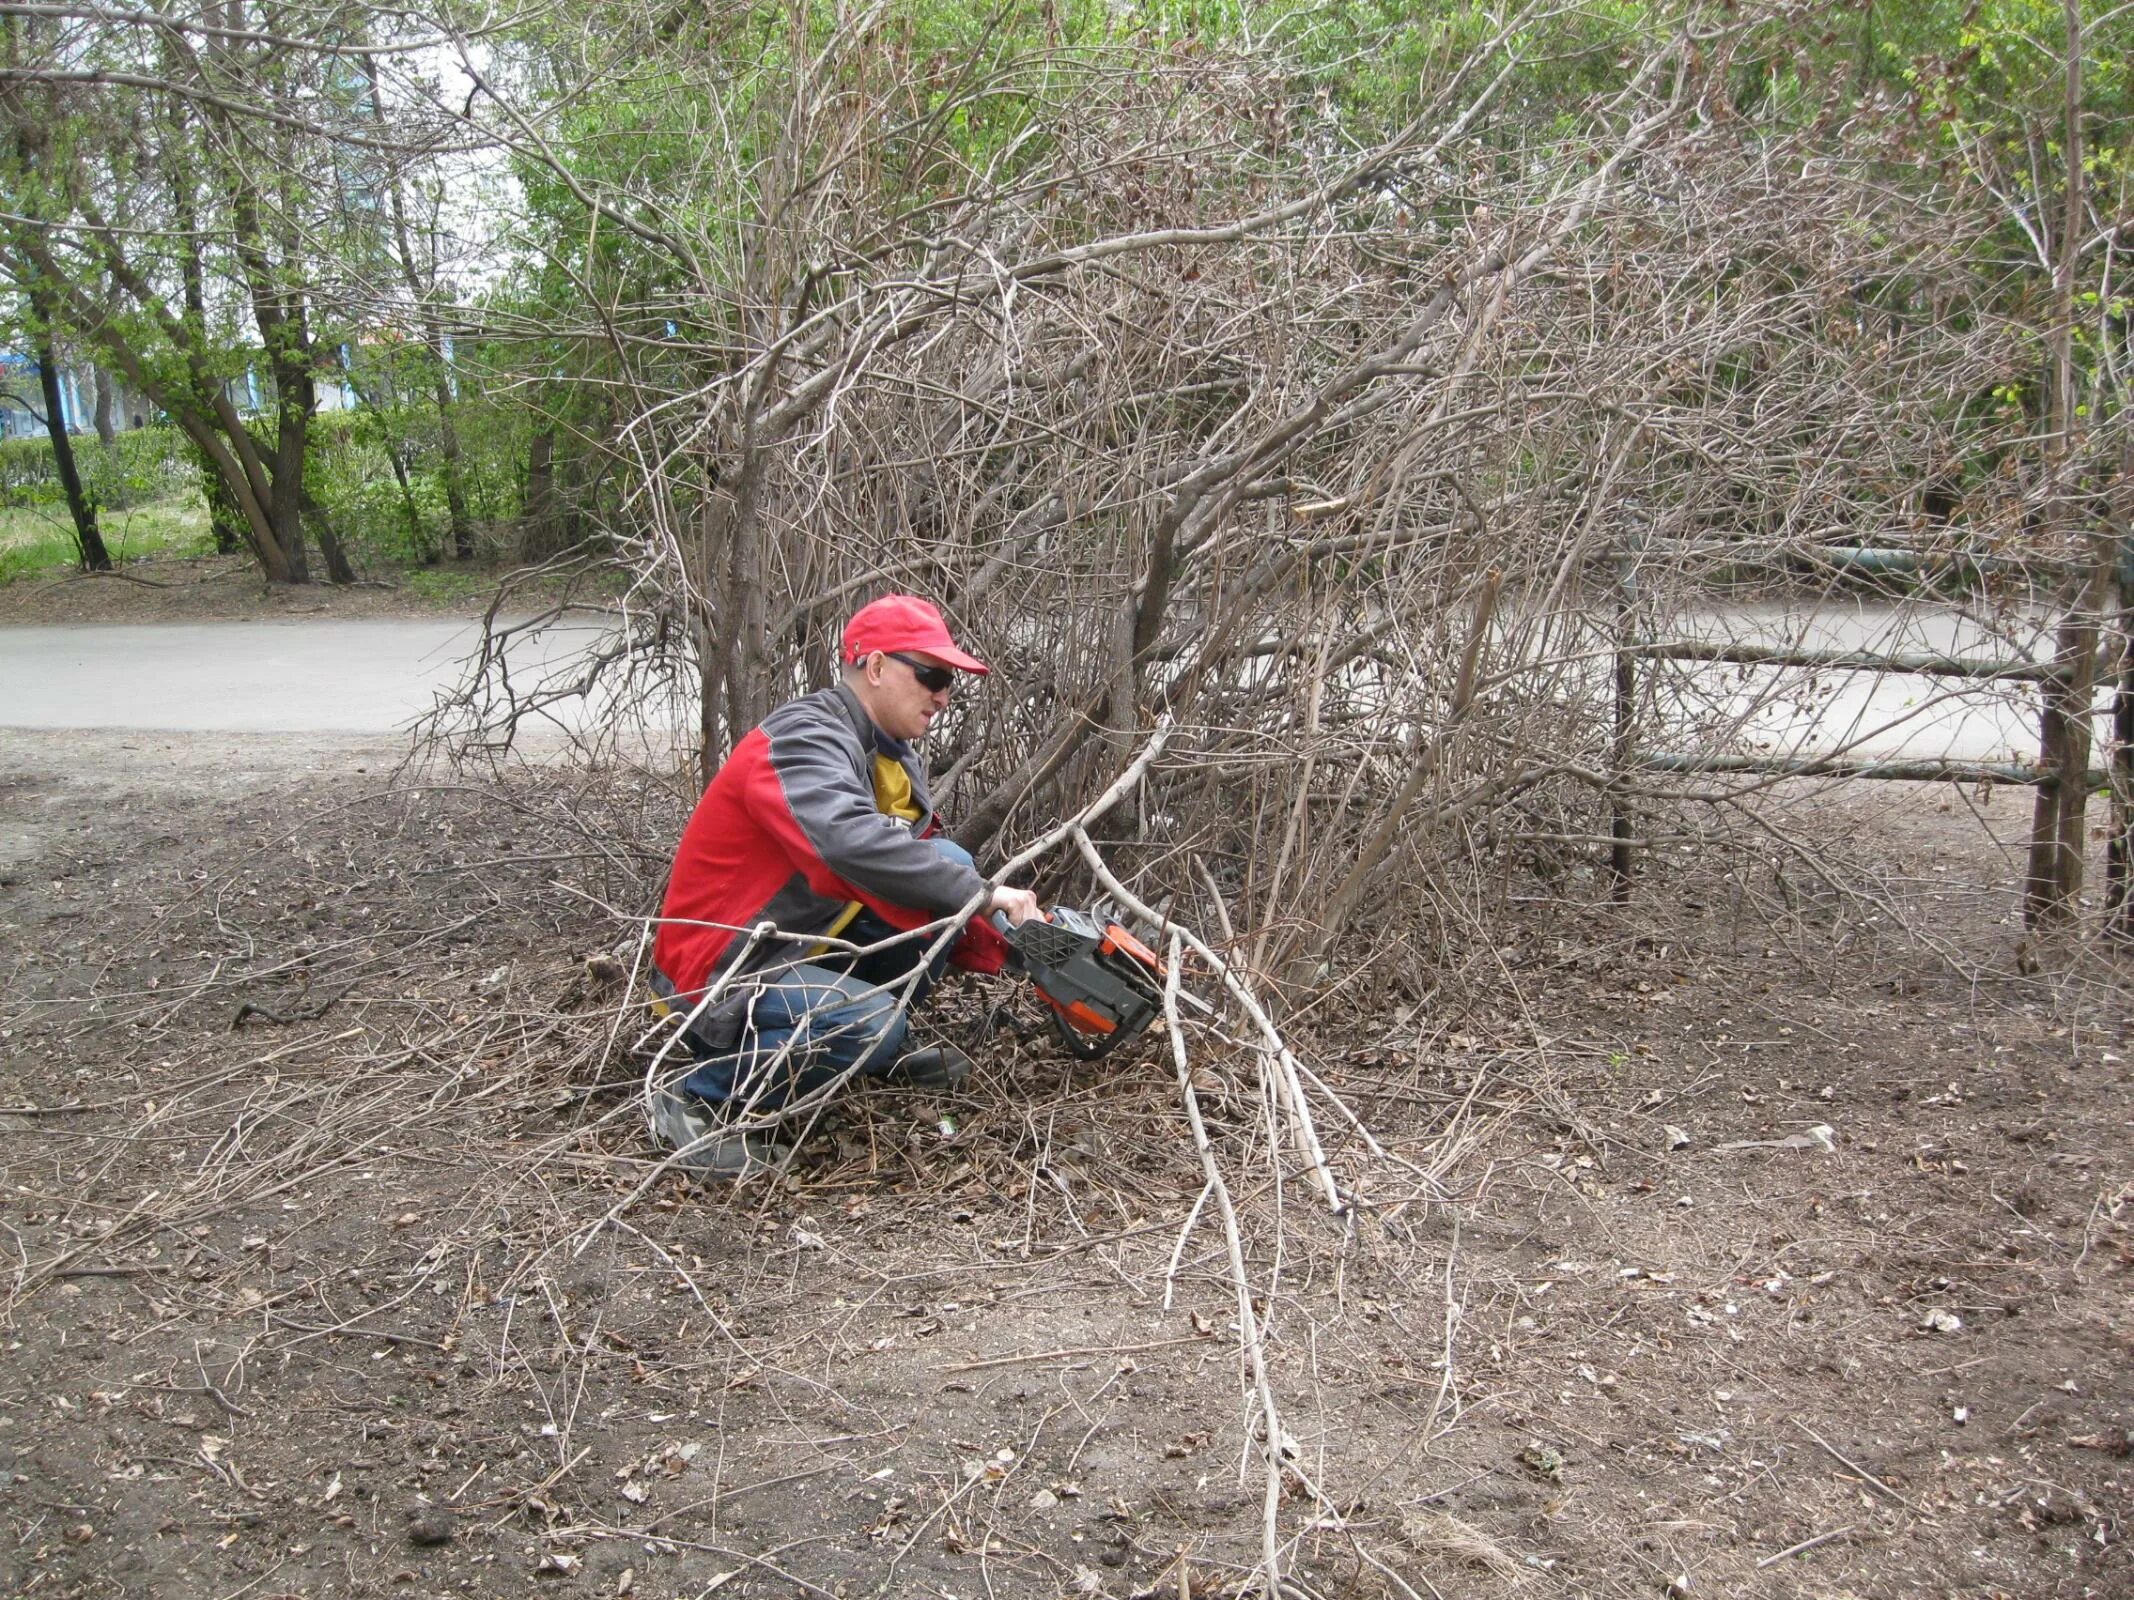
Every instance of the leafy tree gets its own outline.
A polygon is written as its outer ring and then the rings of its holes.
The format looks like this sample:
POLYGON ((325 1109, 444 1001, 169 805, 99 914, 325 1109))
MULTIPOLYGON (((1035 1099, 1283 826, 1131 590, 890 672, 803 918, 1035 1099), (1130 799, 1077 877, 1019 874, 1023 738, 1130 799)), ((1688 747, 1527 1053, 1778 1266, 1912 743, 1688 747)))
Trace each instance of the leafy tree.
POLYGON ((306 444, 320 375, 348 335, 353 277, 341 252, 352 226, 381 205, 366 155, 430 139, 418 122, 381 131, 365 107, 362 62, 407 48, 368 42, 374 13, 355 7, 297 11, 218 0, 192 9, 151 12, 88 5, 55 17, 8 17, 0 76, 9 136, 0 184, 9 202, 0 230, 0 271, 47 296, 48 314, 158 405, 194 445, 211 476, 210 500, 229 513, 270 581, 299 583, 311 576, 307 545, 314 537, 335 580, 352 577, 330 525, 305 487, 306 444))

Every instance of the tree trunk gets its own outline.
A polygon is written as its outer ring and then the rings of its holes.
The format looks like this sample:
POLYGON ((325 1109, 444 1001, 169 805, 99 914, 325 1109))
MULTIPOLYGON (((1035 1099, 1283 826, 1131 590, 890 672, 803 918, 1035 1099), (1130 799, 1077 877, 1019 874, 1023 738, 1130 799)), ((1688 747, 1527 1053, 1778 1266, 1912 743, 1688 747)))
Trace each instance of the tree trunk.
POLYGON ((317 542, 327 569, 327 581, 336 584, 353 584, 356 579, 326 508, 307 492, 302 495, 300 517, 317 542))
POLYGON ((111 376, 101 364, 94 367, 94 403, 93 426, 101 444, 109 449, 115 442, 115 429, 113 418, 116 395, 111 376))
POLYGON ((2109 766, 2111 798, 2106 897, 2108 933, 2121 940, 2134 940, 2134 439, 2122 443, 2118 483, 2111 512, 2110 536, 2115 552, 2115 630, 2117 649, 2111 749, 2109 766))
MULTIPOLYGON (((2083 880, 2084 779, 2092 736, 2091 717, 2097 631, 2117 559, 2109 538, 2095 534, 2091 577, 2059 626, 2056 657, 2062 675, 2044 685, 2040 762, 2053 774, 2038 786, 2026 877, 2024 911, 2026 927, 2041 928, 2071 922, 2083 880)), ((2046 526, 2055 533, 2068 531, 2074 499, 2075 437, 2078 415, 2074 353, 2074 283, 2084 222, 2081 102, 2083 31, 2078 0, 2064 0, 2067 38, 2063 103, 2064 209, 2053 272, 2054 317, 2048 363, 2049 408, 2044 485, 2046 526)))
MULTIPOLYGON (((291 583, 300 584, 311 581, 305 542, 313 502, 304 485, 309 424, 317 403, 310 368, 311 353, 303 318, 278 307, 275 319, 260 318, 268 344, 276 390, 276 444, 272 466, 270 503, 275 532, 287 554, 291 583)), ((331 573, 336 559, 322 546, 331 573)), ((330 579, 341 582, 354 581, 351 576, 330 579)), ((337 564, 346 573, 346 562, 337 564)))
POLYGON ((228 555, 248 548, 248 528, 244 513, 223 476, 195 445, 194 453, 200 464, 202 488, 217 553, 228 555))
POLYGON ((439 418, 439 444, 453 555, 460 562, 472 562, 475 554, 472 527, 466 500, 461 448, 454 418, 455 407, 440 335, 433 355, 438 367, 435 394, 439 418))
POLYGON ((440 555, 427 536, 402 451, 395 442, 387 440, 384 451, 401 494, 404 520, 411 550, 423 565, 435 565, 440 555))
POLYGON ((2091 668, 2096 653, 2097 613, 2091 586, 2072 605, 2058 632, 2056 658, 2065 675, 2045 683, 2040 723, 2040 766, 2049 774, 2038 784, 2026 873, 2024 915, 2026 927, 2057 927, 2073 920, 2084 876, 2082 843, 2087 794, 2085 780, 2092 740, 2090 702, 2095 684, 2091 668))
POLYGON ((1610 850, 1611 900, 1618 904, 1629 902, 1634 872, 1633 842, 1635 831, 1629 798, 1624 791, 1629 779, 1628 769, 1635 745, 1636 655, 1631 647, 1635 642, 1634 569, 1626 557, 1618 577, 1610 770, 1611 787, 1610 850))
POLYGON ((698 761, 701 786, 707 789, 731 742, 720 735, 728 655, 721 644, 717 609, 720 592, 718 575, 726 547, 733 508, 732 497, 714 487, 705 497, 696 549, 697 567, 693 583, 685 584, 699 669, 699 712, 698 761))
POLYGON ((110 571, 114 566, 99 532, 96 504, 83 488, 65 421, 59 371, 48 333, 39 343, 38 362, 48 430, 56 464, 74 525, 80 565, 83 571, 110 571))
POLYGON ((270 505, 272 535, 283 556, 283 564, 279 571, 269 569, 268 581, 297 585, 308 584, 311 580, 302 509, 301 505, 277 492, 270 505))
MULTIPOLYGON (((285 556, 287 572, 279 581, 302 585, 311 581, 306 543, 307 498, 303 484, 309 420, 313 399, 307 371, 285 354, 277 354, 272 363, 276 387, 276 437, 267 507, 273 534, 285 556)), ((290 337, 285 324, 280 337, 290 337)))
MULTIPOLYGON (((423 340, 432 369, 432 391, 439 418, 439 444, 453 555, 460 562, 472 561, 474 552, 472 530, 465 499, 461 452, 444 330, 436 311, 435 242, 433 233, 431 255, 432 271, 427 281, 415 262, 401 181, 396 173, 387 189, 402 280, 418 310, 423 340)), ((384 116, 375 65, 366 57, 364 66, 371 88, 370 107, 374 123, 383 130, 384 116)), ((404 470, 401 476, 404 491, 406 482, 404 470)))
MULTIPOLYGON (((252 167, 235 161, 221 171, 231 222, 235 256, 275 388, 275 437, 263 493, 267 526, 263 542, 278 545, 284 559, 279 570, 269 567, 269 580, 301 585, 311 581, 305 547, 305 455, 316 398, 306 304, 293 263, 303 260, 303 242, 294 236, 290 209, 271 204, 273 195, 263 195, 252 167)), ((269 166, 286 186, 295 164, 286 158, 269 166)), ((210 55, 227 56, 229 44, 219 39, 210 45, 210 55)), ((235 3, 229 8, 233 30, 243 11, 235 3)))
POLYGON ((726 536, 719 574, 719 618, 724 634, 727 727, 733 740, 755 726, 772 708, 767 626, 767 559, 754 491, 758 462, 745 462, 726 517, 726 536))
MULTIPOLYGON (((54 352, 54 317, 60 297, 40 267, 18 274, 26 289, 36 327, 36 352, 48 434, 74 525, 79 561, 83 571, 109 571, 113 565, 101 538, 93 501, 84 493, 66 426, 60 376, 54 352)), ((45 145, 45 134, 24 120, 18 122, 14 141, 16 158, 26 170, 36 168, 45 145)), ((19 58, 20 24, 14 17, 6 22, 6 59, 11 63, 19 58)), ((25 108, 9 107, 17 118, 26 118, 25 108)))
POLYGON ((554 435, 552 429, 544 428, 534 434, 529 444, 527 478, 518 544, 521 562, 537 561, 554 552, 555 495, 553 451, 554 435))
POLYGON ((2134 868, 2134 593, 2129 593, 2123 545, 2115 625, 2119 654, 2113 703, 2113 734, 2109 766, 2111 803, 2107 851, 2106 924, 2108 934, 2124 941, 2134 936, 2134 894, 2130 894, 2130 868, 2134 868))

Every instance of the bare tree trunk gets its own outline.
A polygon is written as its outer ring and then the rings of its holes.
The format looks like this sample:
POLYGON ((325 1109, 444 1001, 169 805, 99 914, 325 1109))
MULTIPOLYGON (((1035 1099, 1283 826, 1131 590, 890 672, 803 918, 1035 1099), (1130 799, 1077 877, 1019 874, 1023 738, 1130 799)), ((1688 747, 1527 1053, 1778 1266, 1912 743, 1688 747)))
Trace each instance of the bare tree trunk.
POLYGON ((755 515, 752 499, 745 491, 735 496, 725 517, 725 531, 718 575, 720 644, 725 657, 726 723, 732 738, 755 725, 771 710, 768 655, 765 636, 767 606, 764 545, 759 517, 755 515))
POLYGON ((2106 901, 2108 932, 2121 939, 2134 939, 2134 438, 2122 444, 2110 535, 2115 553, 2116 613, 2114 627, 2117 645, 2111 760, 2111 820, 2109 828, 2106 901))
POLYGON ((2092 742, 2091 714, 2098 622, 2112 563, 2102 562, 2059 626, 2056 655, 2061 674, 2045 683, 2041 713, 2040 765, 2048 775, 2038 785, 2026 875, 2024 914, 2026 926, 2043 929, 2071 922, 2084 878, 2083 835, 2087 795, 2086 775, 2092 742))
POLYGON ((94 380, 94 402, 93 425, 101 444, 107 448, 113 445, 115 438, 113 415, 115 404, 115 387, 108 371, 100 364, 93 368, 94 380))
POLYGON ((726 753, 728 741, 721 737, 721 708, 725 703, 726 652, 720 640, 717 573, 725 546, 733 508, 731 497, 714 487, 705 495, 696 550, 696 569, 684 586, 699 669, 699 716, 698 755, 701 785, 707 787, 726 753))
POLYGON ((356 576, 341 544, 329 513, 307 490, 302 495, 299 514, 301 521, 315 539, 326 564, 328 581, 335 584, 354 584, 356 576))
MULTIPOLYGON (((2084 779, 2092 736, 2090 722, 2097 630, 2116 560, 2108 540, 2092 538, 2098 546, 2087 585, 2059 626, 2056 656, 2062 675, 2044 685, 2040 761, 2052 775, 2038 786, 2026 879, 2024 913, 2026 926, 2044 928, 2072 920, 2083 878, 2084 779)), ((2051 335, 2045 526, 2055 534, 2070 531, 2075 450, 2074 280, 2079 261, 2084 213, 2081 113, 2083 30, 2078 0, 2063 0, 2067 39, 2063 115, 2065 206, 2054 264, 2054 317, 2051 335)))
MULTIPOLYGON (((311 581, 305 547, 305 455, 316 398, 306 298, 297 285, 304 244, 293 229, 294 208, 287 203, 297 161, 285 132, 280 135, 280 159, 270 168, 281 192, 263 191, 252 168, 242 159, 225 160, 220 172, 231 219, 234 253, 275 386, 275 440, 265 499, 269 534, 285 555, 285 569, 278 580, 298 585, 311 581)), ((240 0, 229 0, 224 10, 231 30, 241 29, 245 10, 240 0)), ((210 54, 227 62, 234 52, 227 39, 211 42, 210 54)))
MULTIPOLYGON (((196 440, 193 447, 201 473, 204 494, 217 553, 226 555, 250 548, 265 566, 265 557, 258 547, 248 516, 220 463, 196 440)), ((183 325, 190 331, 205 330, 205 269, 197 223, 192 174, 174 171, 171 180, 174 214, 183 232, 180 254, 183 325)), ((178 108, 172 114, 182 128, 183 110, 178 108)))
POLYGON ((462 452, 455 421, 456 403, 452 397, 449 370, 444 353, 441 330, 437 335, 435 349, 437 372, 434 393, 439 416, 439 447, 453 554, 459 562, 471 562, 475 556, 473 530, 466 499, 462 452))
MULTIPOLYGON (((84 493, 65 420, 61 382, 54 344, 54 320, 60 298, 39 267, 23 275, 35 323, 36 355, 45 410, 45 423, 75 531, 79 563, 84 571, 111 571, 112 562, 102 540, 93 501, 84 493)), ((27 107, 15 103, 11 94, 8 109, 18 119, 14 141, 16 158, 27 171, 37 166, 46 136, 32 126, 27 107)), ((9 17, 5 31, 7 61, 18 59, 20 22, 9 17)))
POLYGON ((2123 536, 2115 624, 2118 645, 2110 767, 2111 817, 2107 849, 2106 911, 2108 932, 2119 939, 2134 938, 2134 894, 2130 894, 2130 867, 2134 867, 2134 595, 2127 584, 2125 540, 2123 536))
POLYGON ((554 465, 554 431, 552 427, 543 427, 534 433, 529 441, 526 486, 523 500, 518 542, 519 559, 523 562, 539 561, 559 548, 556 526, 558 518, 554 465))
POLYGON ((1634 869, 1633 847, 1634 829, 1629 800, 1624 791, 1635 741, 1636 655, 1634 649, 1634 570, 1626 559, 1619 574, 1616 613, 1616 644, 1611 739, 1610 853, 1611 899, 1619 904, 1629 901, 1634 869))
POLYGON ((83 571, 110 571, 114 566, 100 535, 95 502, 83 487, 65 421, 59 369, 48 333, 40 341, 37 358, 46 413, 45 422, 74 527, 80 565, 83 571))
POLYGON ((277 434, 268 510, 274 536, 286 556, 288 576, 282 580, 296 585, 311 581, 306 543, 305 500, 303 489, 304 454, 308 441, 308 423, 313 397, 307 372, 291 370, 296 364, 277 360, 277 434))
MULTIPOLYGON (((439 445, 453 556, 461 562, 471 561, 474 553, 472 529, 465 498, 461 448, 458 436, 445 333, 437 312, 434 235, 431 271, 427 278, 419 269, 412 245, 401 179, 396 171, 388 186, 388 200, 402 280, 415 307, 431 369, 431 390, 439 421, 439 445)), ((375 125, 384 128, 384 113, 374 61, 365 65, 371 87, 371 112, 375 125)), ((406 474, 396 459, 396 469, 406 492, 406 474)))
POLYGON ((186 443, 198 470, 211 533, 217 554, 232 555, 250 548, 248 527, 244 511, 232 493, 229 485, 215 464, 189 436, 186 443))

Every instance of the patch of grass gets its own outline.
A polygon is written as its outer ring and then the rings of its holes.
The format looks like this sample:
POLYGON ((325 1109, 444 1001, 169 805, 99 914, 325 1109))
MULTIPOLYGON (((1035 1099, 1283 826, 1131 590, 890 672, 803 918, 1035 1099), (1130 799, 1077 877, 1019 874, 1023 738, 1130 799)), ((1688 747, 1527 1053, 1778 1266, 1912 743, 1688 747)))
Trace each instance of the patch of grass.
MULTIPOLYGON (((118 564, 157 555, 190 556, 209 552, 213 546, 205 507, 195 495, 156 500, 130 509, 104 509, 97 520, 107 549, 118 564)), ((76 565, 78 555, 71 521, 63 504, 0 508, 0 583, 35 577, 49 577, 76 565)))
POLYGON ((405 586, 412 595, 432 604, 454 605, 486 592, 494 583, 494 577, 460 569, 437 567, 412 567, 404 573, 405 586))

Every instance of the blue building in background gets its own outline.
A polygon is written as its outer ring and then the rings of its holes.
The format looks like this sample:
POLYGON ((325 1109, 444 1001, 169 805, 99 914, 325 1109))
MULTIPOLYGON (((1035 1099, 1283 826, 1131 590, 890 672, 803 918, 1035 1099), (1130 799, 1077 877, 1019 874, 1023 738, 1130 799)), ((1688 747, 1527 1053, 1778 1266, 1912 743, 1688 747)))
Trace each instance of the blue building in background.
MULTIPOLYGON (((14 351, 0 351, 0 436, 12 438, 31 435, 46 436, 41 380, 35 359, 14 351)), ((68 369, 63 363, 60 378, 63 422, 69 432, 78 432, 90 426, 93 412, 93 377, 68 369), (85 376, 89 393, 83 393, 85 376)))
MULTIPOLYGON (((0 438, 47 437, 40 375, 35 358, 15 350, 0 350, 0 438)), ((95 427, 97 369, 89 363, 60 362, 61 420, 69 433, 87 433, 95 427)), ((111 398, 110 424, 115 432, 138 428, 159 415, 158 408, 127 389, 123 381, 113 376, 106 378, 111 398)))
MULTIPOLYGON (((0 438, 47 437, 40 376, 35 358, 19 351, 0 349, 0 438)), ((98 369, 91 363, 62 361, 60 378, 62 420, 69 433, 87 433, 95 427, 98 369)), ((345 343, 337 350, 338 362, 321 367, 315 374, 315 411, 322 413, 356 409, 359 393, 347 379, 347 369, 360 352, 345 343)), ((271 375, 256 360, 223 384, 227 397, 240 415, 257 416, 273 406, 275 389, 271 375)), ((106 372, 106 382, 111 398, 110 425, 116 433, 139 427, 162 416, 159 407, 129 389, 121 378, 106 372)))

